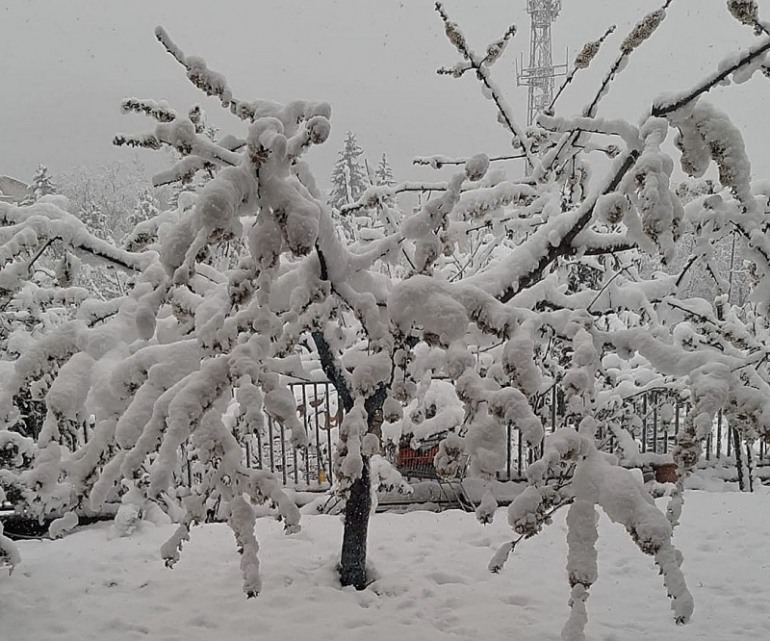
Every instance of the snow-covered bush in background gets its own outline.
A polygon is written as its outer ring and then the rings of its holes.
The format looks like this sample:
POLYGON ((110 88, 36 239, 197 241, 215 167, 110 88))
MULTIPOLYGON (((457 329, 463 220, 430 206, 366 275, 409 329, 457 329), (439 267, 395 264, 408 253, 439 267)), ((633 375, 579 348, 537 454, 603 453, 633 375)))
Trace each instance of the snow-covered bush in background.
MULTIPOLYGON (((146 169, 135 159, 128 162, 117 162, 92 168, 83 166, 71 168, 59 176, 60 192, 69 199, 67 210, 82 221, 90 232, 116 246, 125 246, 129 233, 135 229, 138 223, 155 217, 164 209, 176 209, 176 202, 169 204, 169 189, 163 186, 150 188, 146 169)), ((77 274, 76 284, 85 288, 96 298, 109 299, 125 295, 132 285, 130 275, 108 264, 96 265, 86 260, 77 274)))
POLYGON ((96 235, 120 243, 125 235, 133 229, 137 223, 148 218, 154 208, 165 209, 169 195, 167 188, 154 188, 147 184, 149 179, 146 169, 136 159, 126 162, 115 162, 95 167, 76 166, 58 175, 59 191, 70 200, 70 211, 83 221, 96 235))
MULTIPOLYGON (((76 349, 73 341, 78 328, 94 327, 116 312, 118 305, 89 300, 89 291, 74 284, 82 261, 86 260, 136 273, 150 263, 147 258, 121 250, 92 234, 81 221, 67 211, 68 203, 65 197, 46 195, 33 204, 22 206, 0 203, 0 401, 3 419, 0 423, 0 439, 5 447, 21 443, 18 437, 26 437, 30 442, 50 438, 54 422, 56 438, 71 450, 76 449, 83 439, 88 415, 77 408, 77 401, 88 389, 76 389, 83 379, 55 378, 76 349)), ((25 444, 21 464, 0 460, 0 486, 5 489, 7 499, 20 511, 31 509, 41 518, 47 513, 38 499, 37 488, 55 486, 59 475, 58 458, 48 458, 45 479, 29 470, 32 457, 29 446, 25 444)))

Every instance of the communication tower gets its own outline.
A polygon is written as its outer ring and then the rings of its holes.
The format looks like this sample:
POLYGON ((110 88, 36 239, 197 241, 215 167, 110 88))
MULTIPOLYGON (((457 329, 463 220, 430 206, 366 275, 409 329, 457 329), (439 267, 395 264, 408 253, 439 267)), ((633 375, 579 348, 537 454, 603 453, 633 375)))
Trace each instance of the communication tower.
POLYGON ((538 113, 546 109, 552 103, 554 92, 554 78, 567 74, 567 64, 553 65, 551 26, 556 19, 561 9, 561 0, 527 0, 527 11, 530 16, 531 28, 529 63, 527 68, 523 68, 523 54, 520 72, 517 67, 517 82, 519 86, 524 85, 528 86, 528 101, 527 124, 532 125, 538 113))

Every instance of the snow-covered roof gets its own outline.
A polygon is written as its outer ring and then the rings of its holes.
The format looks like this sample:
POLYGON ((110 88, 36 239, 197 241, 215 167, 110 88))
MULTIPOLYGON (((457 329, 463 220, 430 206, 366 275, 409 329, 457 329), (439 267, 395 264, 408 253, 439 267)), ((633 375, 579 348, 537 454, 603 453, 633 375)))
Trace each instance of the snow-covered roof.
POLYGON ((27 193, 27 184, 17 179, 4 175, 0 175, 0 202, 21 202, 25 197, 27 193))

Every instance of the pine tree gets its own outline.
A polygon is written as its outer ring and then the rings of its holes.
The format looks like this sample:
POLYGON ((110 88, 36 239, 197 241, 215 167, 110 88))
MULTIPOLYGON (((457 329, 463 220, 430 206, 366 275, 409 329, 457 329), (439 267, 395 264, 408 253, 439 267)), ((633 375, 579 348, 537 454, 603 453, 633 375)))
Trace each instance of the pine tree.
POLYGON ((126 219, 126 232, 130 233, 138 223, 154 218, 160 213, 157 200, 150 189, 145 189, 140 195, 136 206, 126 219))
POLYGON ((103 239, 107 239, 111 237, 111 225, 108 214, 98 201, 89 201, 80 211, 78 215, 80 219, 89 229, 93 233, 98 237, 103 239))
POLYGON ((390 187, 394 185, 395 183, 392 170, 388 162, 386 155, 383 153, 380 161, 374 173, 374 178, 377 186, 383 186, 390 187))
POLYGON ((41 164, 39 165, 29 186, 27 196, 21 204, 26 205, 32 204, 43 196, 58 193, 58 189, 51 177, 46 166, 41 164))
POLYGON ((355 135, 351 132, 347 132, 346 138, 343 149, 338 153, 339 158, 335 164, 332 176, 332 191, 328 203, 338 212, 343 206, 357 201, 370 184, 360 158, 364 151, 358 146, 355 135))

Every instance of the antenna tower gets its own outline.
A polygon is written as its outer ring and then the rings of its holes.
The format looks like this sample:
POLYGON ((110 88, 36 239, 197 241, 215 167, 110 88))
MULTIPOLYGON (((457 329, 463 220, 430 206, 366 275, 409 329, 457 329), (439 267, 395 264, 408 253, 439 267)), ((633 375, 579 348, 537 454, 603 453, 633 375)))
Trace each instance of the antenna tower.
POLYGON ((529 64, 527 68, 523 68, 523 54, 522 58, 521 71, 517 71, 517 82, 519 86, 523 85, 528 86, 528 102, 527 125, 531 125, 539 113, 549 107, 553 99, 554 89, 554 78, 567 74, 567 64, 553 65, 551 26, 556 19, 561 9, 561 0, 527 0, 527 8, 531 21, 531 30, 529 64))

